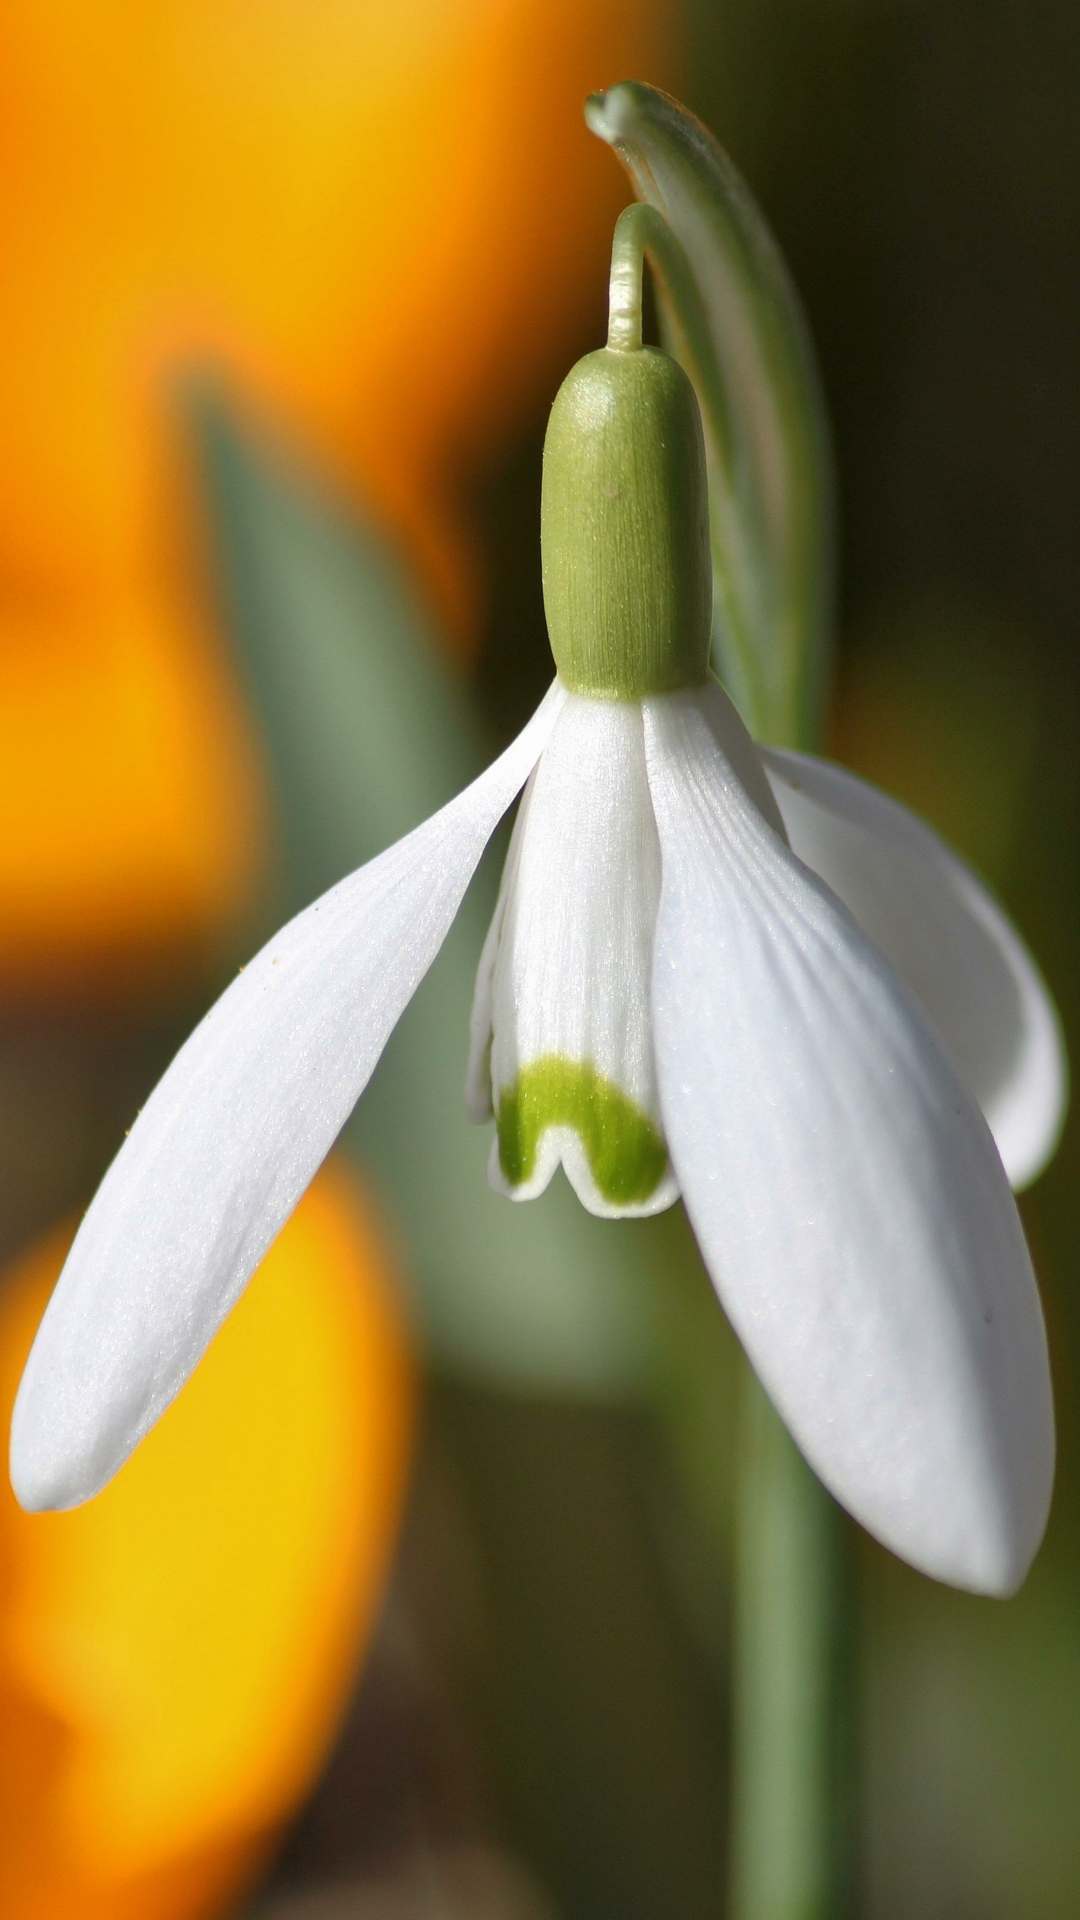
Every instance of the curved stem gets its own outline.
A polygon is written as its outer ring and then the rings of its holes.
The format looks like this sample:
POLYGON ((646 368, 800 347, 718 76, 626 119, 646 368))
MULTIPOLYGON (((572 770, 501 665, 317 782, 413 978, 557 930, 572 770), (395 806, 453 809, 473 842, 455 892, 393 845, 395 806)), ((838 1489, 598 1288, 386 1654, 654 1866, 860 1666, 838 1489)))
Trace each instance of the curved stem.
POLYGON ((636 203, 624 210, 617 221, 613 237, 609 287, 609 321, 607 346, 614 351, 635 351, 642 348, 643 271, 648 226, 656 224, 673 237, 653 210, 636 203), (641 218, 652 214, 652 220, 641 218))
POLYGON ((636 351, 642 348, 642 289, 644 264, 646 257, 668 293, 668 307, 677 327, 679 356, 692 377, 702 410, 707 414, 717 453, 725 470, 731 468, 733 447, 730 415, 701 295, 682 244, 659 212, 648 203, 634 202, 621 213, 614 228, 609 285, 609 324, 607 346, 614 351, 636 351))

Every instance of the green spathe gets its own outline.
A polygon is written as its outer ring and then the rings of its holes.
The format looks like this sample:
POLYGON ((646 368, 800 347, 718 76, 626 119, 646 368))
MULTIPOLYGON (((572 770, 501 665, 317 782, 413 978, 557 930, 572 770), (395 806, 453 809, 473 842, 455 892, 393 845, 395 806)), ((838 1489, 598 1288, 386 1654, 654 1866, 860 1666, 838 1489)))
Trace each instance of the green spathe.
POLYGON ((571 1126, 581 1139, 598 1192, 612 1205, 642 1205, 654 1193, 667 1168, 668 1156, 664 1138, 645 1112, 612 1082, 590 1066, 562 1055, 550 1054, 528 1064, 499 1098, 497 1122, 500 1167, 510 1186, 520 1186, 532 1176, 541 1137, 549 1127, 571 1126))
POLYGON ((704 682, 708 670, 712 586, 704 448, 698 404, 689 380, 675 361, 658 349, 603 347, 578 362, 564 381, 553 406, 544 448, 541 526, 544 601, 552 649, 561 680, 574 692, 630 700, 704 682))

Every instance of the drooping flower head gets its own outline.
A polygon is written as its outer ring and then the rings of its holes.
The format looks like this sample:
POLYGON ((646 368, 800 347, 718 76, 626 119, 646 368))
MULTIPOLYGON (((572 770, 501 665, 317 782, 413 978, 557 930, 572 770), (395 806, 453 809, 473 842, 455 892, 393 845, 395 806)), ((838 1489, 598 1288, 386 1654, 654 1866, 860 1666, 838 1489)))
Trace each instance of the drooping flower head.
POLYGON ((804 755, 759 751, 709 669, 711 581, 704 454, 694 389, 673 359, 646 346, 617 296, 608 345, 573 369, 556 400, 546 444, 542 522, 545 600, 558 675, 526 729, 481 777, 423 825, 323 896, 272 939, 209 1012, 151 1096, 88 1212, 28 1363, 13 1422, 12 1476, 25 1506, 70 1506, 102 1486, 178 1390, 332 1144, 446 934, 494 826, 524 786, 496 914, 480 962, 467 1084, 473 1117, 495 1120, 491 1178, 515 1199, 539 1195, 560 1164, 590 1210, 609 1217, 651 1213, 682 1196, 713 1282, 763 1382, 819 1476, 871 1531, 926 1572, 982 1591, 1007 1592, 1022 1578, 1043 1531, 1052 1481, 1053 1432, 1045 1333, 1008 1172, 1029 1178, 1050 1150, 1062 1110, 1063 1076, 1056 1018, 1032 961, 973 875, 909 814, 839 770, 804 755))

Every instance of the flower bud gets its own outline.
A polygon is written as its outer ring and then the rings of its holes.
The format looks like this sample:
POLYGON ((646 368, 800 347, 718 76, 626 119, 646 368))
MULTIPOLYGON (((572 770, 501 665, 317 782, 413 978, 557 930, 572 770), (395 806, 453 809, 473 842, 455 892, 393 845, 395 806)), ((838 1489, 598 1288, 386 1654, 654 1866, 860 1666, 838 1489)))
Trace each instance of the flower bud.
POLYGON ((541 526, 544 601, 552 650, 562 683, 573 691, 627 700, 704 682, 709 658, 712 587, 704 445, 697 400, 688 378, 672 358, 653 348, 614 349, 608 346, 581 359, 566 378, 554 402, 544 448, 541 526))

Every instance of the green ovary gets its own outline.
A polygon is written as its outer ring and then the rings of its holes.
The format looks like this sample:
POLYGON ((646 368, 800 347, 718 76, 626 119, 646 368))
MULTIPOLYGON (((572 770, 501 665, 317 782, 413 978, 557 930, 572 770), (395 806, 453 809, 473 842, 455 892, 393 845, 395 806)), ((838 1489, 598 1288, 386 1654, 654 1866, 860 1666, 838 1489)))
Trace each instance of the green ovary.
POLYGON ((646 1113, 613 1083, 590 1066, 559 1055, 547 1055, 525 1067, 499 1098, 497 1122, 500 1166, 509 1185, 520 1186, 532 1176, 540 1140, 548 1127, 571 1126, 581 1139, 598 1192, 612 1205, 641 1205, 650 1198, 665 1173, 668 1157, 664 1138, 646 1113))

